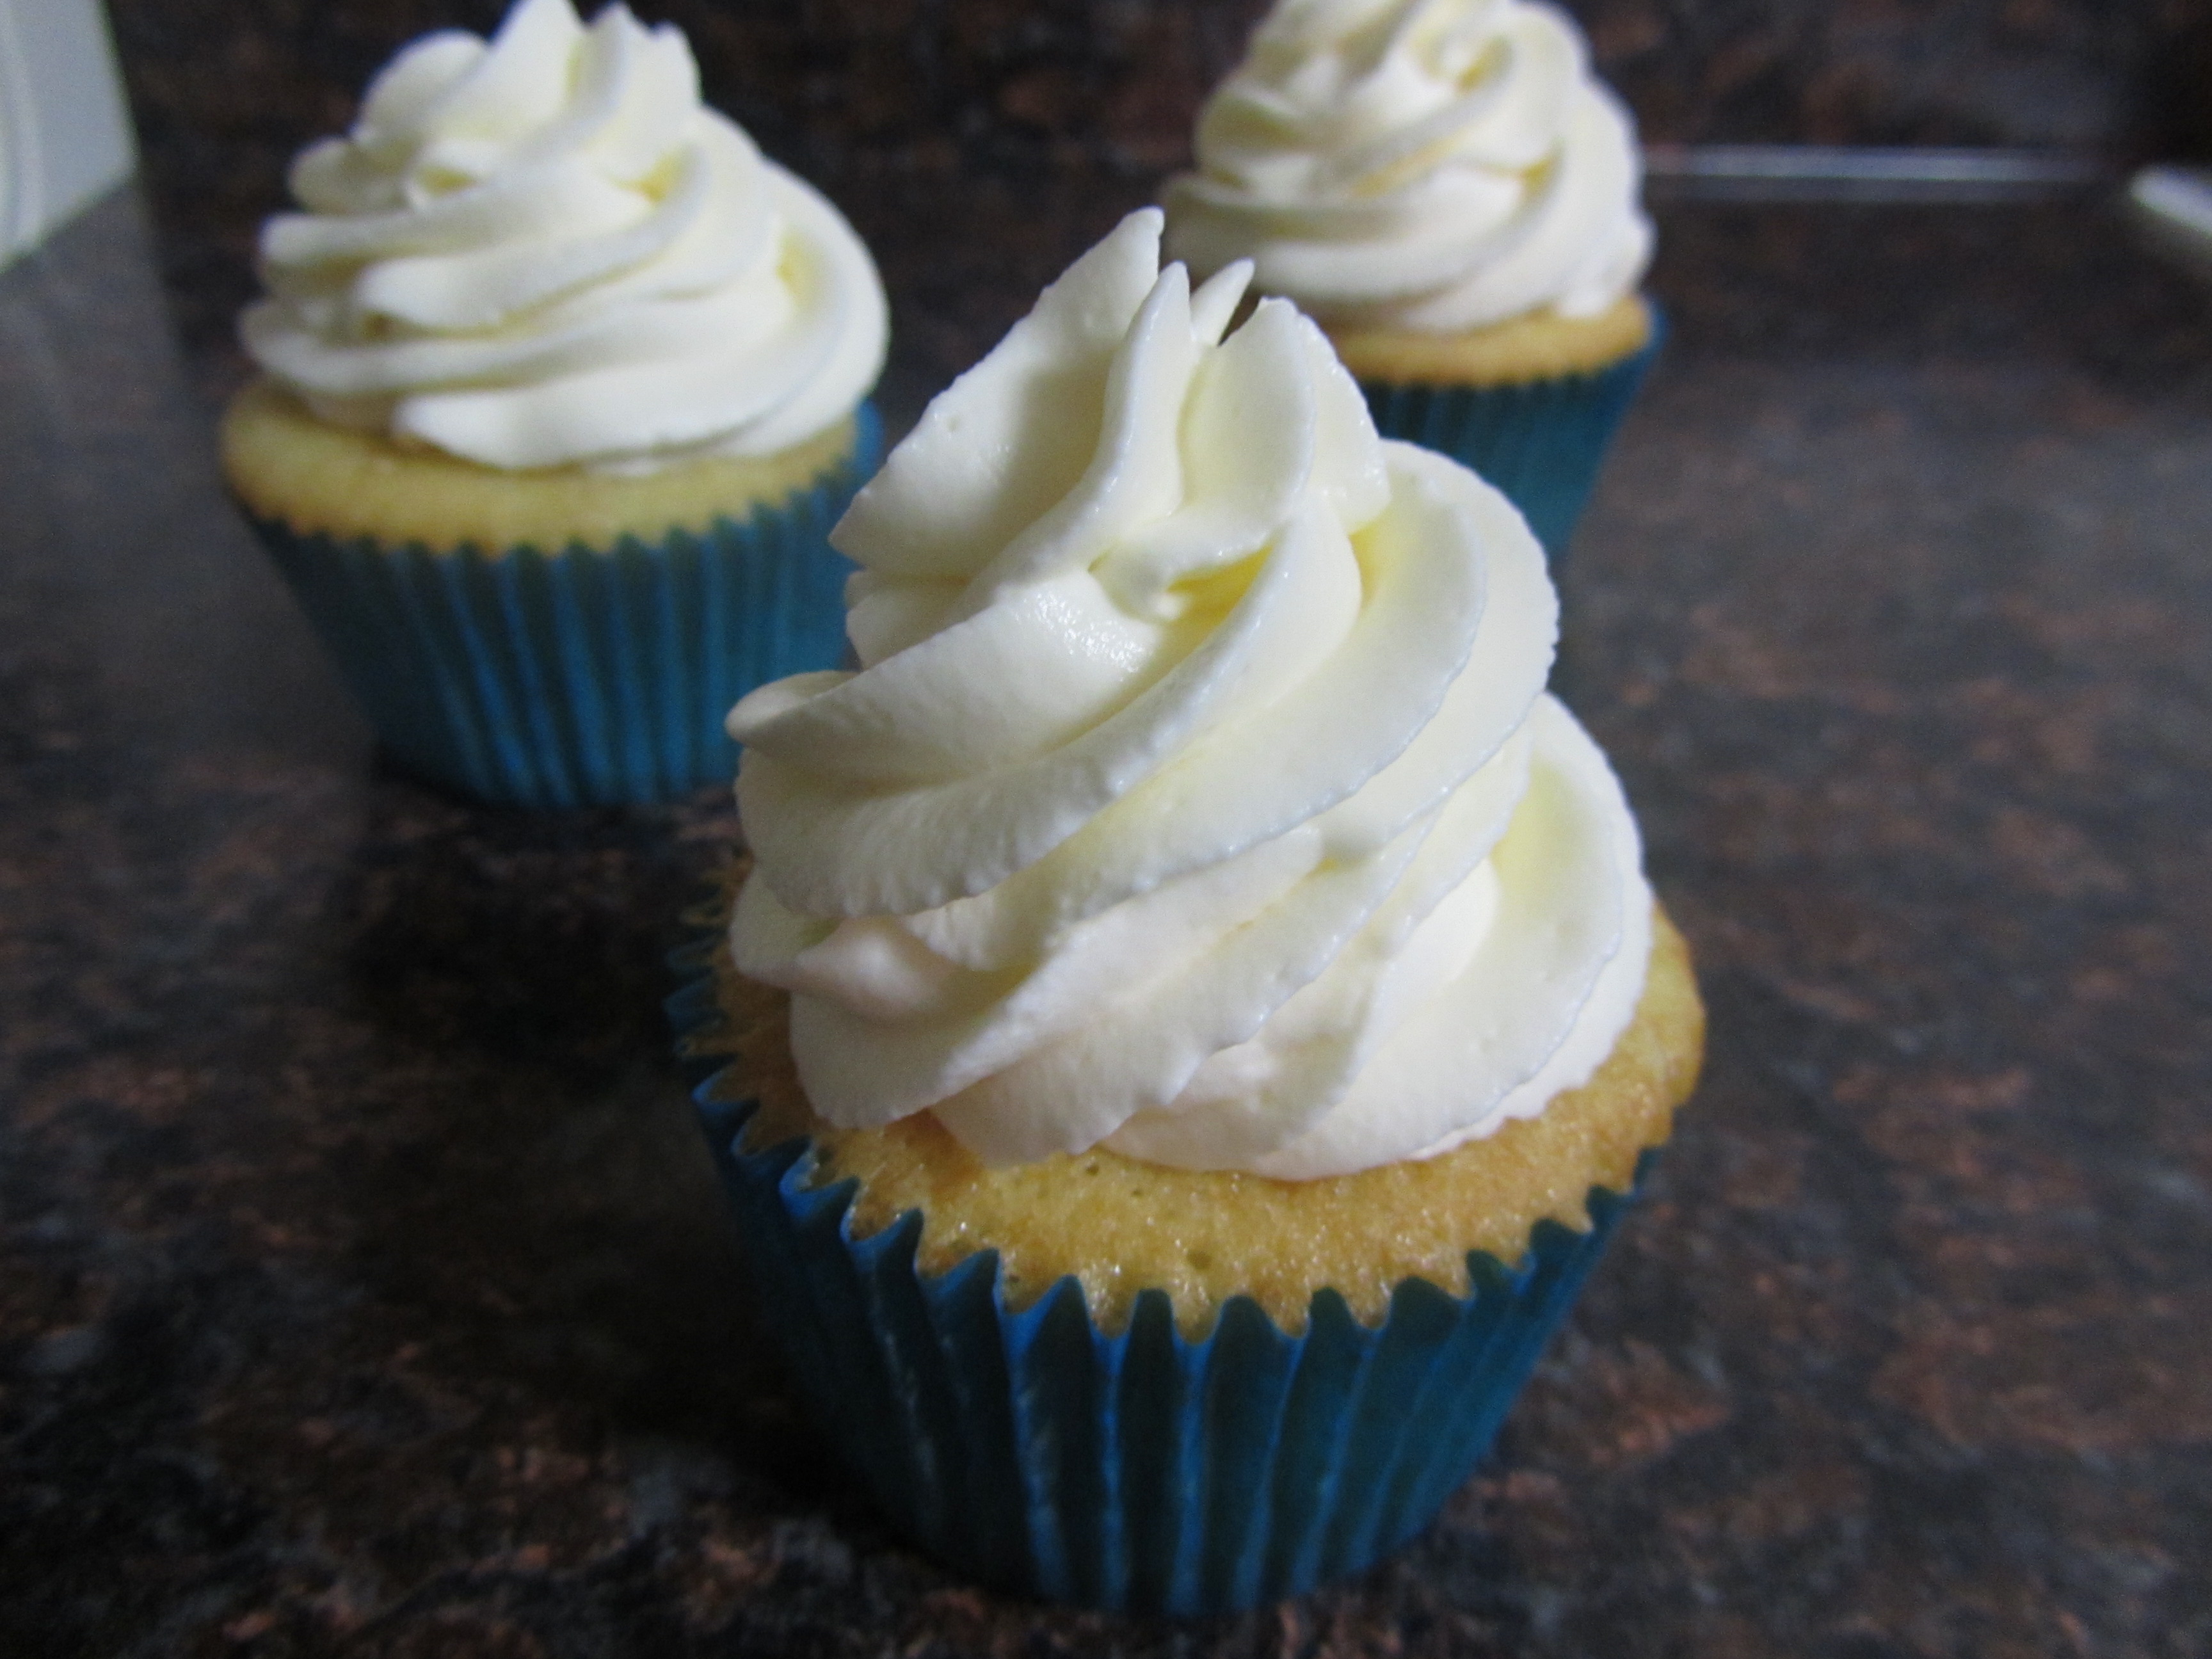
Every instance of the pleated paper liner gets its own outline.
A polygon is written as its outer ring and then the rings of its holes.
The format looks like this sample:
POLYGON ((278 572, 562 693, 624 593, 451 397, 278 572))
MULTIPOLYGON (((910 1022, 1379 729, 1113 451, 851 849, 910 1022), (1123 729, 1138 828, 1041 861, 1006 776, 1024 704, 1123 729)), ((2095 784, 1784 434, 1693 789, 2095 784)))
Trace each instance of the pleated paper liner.
POLYGON ((1555 577, 1562 567, 1571 535, 1594 488, 1606 452, 1664 339, 1665 319, 1654 306, 1651 337, 1639 351, 1598 372, 1489 387, 1362 380, 1360 386, 1381 434, 1410 441, 1458 459, 1494 485, 1519 507, 1543 546, 1555 577))
POLYGON ((851 566, 827 545, 827 533, 877 461, 882 424, 872 404, 862 404, 852 455, 811 486, 741 520, 719 519, 702 532, 675 530, 652 543, 626 536, 611 548, 447 550, 295 532, 282 523, 248 514, 389 752, 405 769, 483 800, 548 808, 666 800, 734 776, 737 750, 721 726, 729 708, 753 687, 790 673, 836 666, 845 652, 843 585, 851 566))
MULTIPOLYGON (((1379 1326, 1363 1326, 1334 1290, 1315 1295, 1303 1334, 1285 1334, 1249 1297, 1232 1297, 1202 1340, 1182 1336, 1163 1291, 1143 1292, 1124 1331, 1102 1330, 1072 1277, 1019 1309, 1007 1304, 995 1251, 975 1253, 940 1275, 916 1267, 921 1216, 910 1211, 873 1236, 857 1236, 849 1212, 857 1182, 815 1186, 811 1142, 748 1150, 739 1141, 752 1109, 726 1070, 701 1083, 694 1097, 773 1328, 803 1395, 887 1516, 919 1547, 979 1581, 1013 1593, 1101 1608, 1152 1613, 1218 1613, 1293 1595, 1370 1566, 1419 1531, 1471 1473, 1619 1223, 1631 1195, 1591 1188, 1589 1232, 1543 1221, 1517 1265, 1473 1252, 1463 1297, 1415 1278, 1400 1284, 1379 1326)), ((700 978, 670 1000, 679 1036, 704 1036, 719 1018, 710 979, 700 978)), ((703 973, 703 950, 680 965, 703 973)))

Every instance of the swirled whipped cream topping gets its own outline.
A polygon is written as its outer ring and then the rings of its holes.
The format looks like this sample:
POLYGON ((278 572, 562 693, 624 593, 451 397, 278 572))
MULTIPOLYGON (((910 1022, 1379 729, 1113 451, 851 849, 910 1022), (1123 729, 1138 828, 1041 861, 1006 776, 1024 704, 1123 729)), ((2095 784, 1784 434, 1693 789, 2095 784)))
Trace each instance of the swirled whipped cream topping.
POLYGON ((379 74, 349 133, 312 146, 292 166, 289 186, 306 211, 276 216, 264 228, 259 259, 269 296, 244 314, 243 340, 260 366, 331 422, 383 431, 498 468, 535 468, 580 463, 639 471, 708 454, 765 455, 806 440, 851 413, 876 379, 886 349, 887 306, 872 258, 842 216, 811 187, 761 155, 740 128, 700 102, 696 64, 678 29, 643 27, 619 3, 583 25, 568 0, 520 0, 492 40, 452 30, 417 40, 379 74))
POLYGON ((1159 266, 1160 215, 1132 216, 1054 284, 991 355, 937 399, 836 528, 834 543, 861 565, 848 592, 859 671, 804 674, 758 689, 732 710, 741 814, 756 859, 729 932, 738 969, 791 991, 794 1059, 810 1100, 830 1123, 865 1128, 928 1109, 985 1161, 1006 1163, 1103 1145, 1161 1164, 1313 1178, 1445 1151, 1588 1079, 1632 1017, 1650 949, 1650 902, 1634 823, 1601 754, 1545 687, 1557 607, 1540 547, 1505 498, 1451 460, 1376 436, 1357 388, 1313 322, 1273 299, 1228 333, 1250 272, 1236 264, 1193 292, 1183 265, 1159 266))
POLYGON ((1591 74, 1583 39, 1571 20, 1552 6, 1521 0, 1283 0, 1256 31, 1247 59, 1207 100, 1195 133, 1196 172, 1170 181, 1168 252, 1206 272, 1249 257, 1261 291, 1288 296, 1328 325, 1457 333, 1544 310, 1571 317, 1595 316, 1632 292, 1650 260, 1653 229, 1638 204, 1642 168, 1630 115, 1591 74))

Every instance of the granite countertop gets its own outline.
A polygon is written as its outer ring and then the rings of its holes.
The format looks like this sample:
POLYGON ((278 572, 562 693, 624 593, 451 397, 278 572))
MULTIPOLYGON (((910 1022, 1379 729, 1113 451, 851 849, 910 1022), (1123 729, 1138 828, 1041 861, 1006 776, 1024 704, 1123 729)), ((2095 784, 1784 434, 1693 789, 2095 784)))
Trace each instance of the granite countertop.
MULTIPOLYGON (((1396 1560, 1310 1599, 1209 1624, 1144 1624, 997 1601, 900 1547, 830 1460, 764 1347, 658 1011, 678 916, 734 833, 726 801, 550 818, 468 807, 388 773, 213 477, 210 392, 235 374, 221 343, 173 342, 204 295, 160 286, 135 198, 118 198, 0 280, 0 1604, 9 1655, 2185 1655, 2212 1648, 2212 294, 2144 253, 2101 202, 1981 208, 1667 205, 1656 278, 1674 336, 1620 445, 1567 575, 1562 687, 1615 757, 1643 817, 1656 883, 1696 947, 1713 1018, 1709 1073, 1662 1170, 1478 1477, 1396 1560)), ((933 222, 976 282, 900 284, 895 418, 989 343, 1048 275, 1139 197, 1105 179, 1002 221, 1003 260, 933 222)), ((895 276, 937 269, 921 241, 885 260, 895 276)))

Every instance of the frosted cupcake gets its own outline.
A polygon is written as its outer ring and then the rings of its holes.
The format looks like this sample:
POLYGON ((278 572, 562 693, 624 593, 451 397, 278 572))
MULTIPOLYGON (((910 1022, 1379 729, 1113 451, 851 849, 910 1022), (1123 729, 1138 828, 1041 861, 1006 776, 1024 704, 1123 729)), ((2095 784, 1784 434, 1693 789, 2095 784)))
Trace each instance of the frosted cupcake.
POLYGON ((1288 296, 1322 324, 1362 386, 1380 430, 1451 454, 1498 486, 1521 507, 1554 562, 1563 554, 1607 445, 1657 347, 1657 313, 1635 290, 1652 252, 1653 231, 1638 203, 1642 167, 1630 116, 1590 72, 1583 37, 1564 12, 1528 0, 1282 0, 1255 34, 1248 58, 1206 101, 1195 135, 1196 170, 1167 186, 1168 251, 1202 274, 1249 258, 1260 292, 1288 296))
POLYGON ((732 701, 764 679, 840 659, 843 565, 823 540, 880 443, 868 394, 886 349, 886 303, 872 259, 837 210, 701 101, 693 56, 673 27, 646 27, 618 4, 583 25, 568 0, 520 0, 492 40, 446 31, 414 42, 375 78, 352 131, 303 152, 289 177, 301 210, 271 219, 260 241, 266 297, 243 317, 244 342, 264 375, 233 402, 222 434, 225 473, 393 755, 414 770, 483 798, 548 805, 668 798, 728 773, 735 756, 720 721, 732 701))
POLYGON ((1478 1458, 1695 1077, 1703 1020, 1685 951, 1653 904, 1631 814, 1605 758, 1545 686, 1557 613, 1541 552, 1511 504, 1462 466, 1413 445, 1382 441, 1320 330, 1276 299, 1231 333, 1249 269, 1234 265, 1194 292, 1150 211, 1133 216, 1056 283, 994 353, 934 403, 834 533, 859 564, 849 624, 860 668, 776 682, 738 704, 739 805, 754 858, 711 975, 675 1005, 695 1054, 736 1060, 699 1093, 727 1187, 803 1389, 895 1519, 929 1549, 1025 1592, 1128 1609, 1212 1611, 1279 1596, 1366 1564, 1419 1528, 1478 1458))

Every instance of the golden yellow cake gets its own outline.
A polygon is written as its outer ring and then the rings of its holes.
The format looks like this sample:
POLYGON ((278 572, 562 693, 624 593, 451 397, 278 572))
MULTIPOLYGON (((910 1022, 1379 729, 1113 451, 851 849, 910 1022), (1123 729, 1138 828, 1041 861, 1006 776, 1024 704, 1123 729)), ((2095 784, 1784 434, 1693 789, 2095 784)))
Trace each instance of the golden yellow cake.
POLYGON ((859 419, 850 414, 810 438, 770 455, 712 458, 641 473, 605 472, 574 466, 521 470, 494 469, 418 443, 401 443, 383 432, 336 426, 317 419, 295 395, 264 378, 240 392, 226 410, 219 433, 225 480, 247 511, 302 535, 370 539, 389 545, 418 544, 433 552, 525 546, 555 551, 575 544, 607 551, 625 539, 658 544, 672 530, 706 534, 720 519, 744 523, 763 510, 778 510, 826 477, 854 471, 860 447, 859 419))
POLYGON ((1650 346, 1655 336, 1655 316, 1648 300, 1628 294, 1592 316, 1567 317, 1553 311, 1534 312, 1486 326, 1455 332, 1431 332, 1382 325, 1336 325, 1328 331, 1341 361, 1361 380, 1485 388, 1601 374, 1634 357, 1650 346))
POLYGON ((985 1166, 925 1112, 875 1129, 838 1129, 812 1112, 791 1061, 787 994, 735 974, 726 945, 714 957, 714 987, 722 1023, 690 1047, 696 1059, 731 1060, 715 1086, 721 1099, 757 1101, 744 1139, 756 1151, 797 1138, 811 1143, 813 1185, 858 1181, 851 1212, 856 1233, 875 1235, 910 1210, 921 1217, 917 1266, 940 1275, 979 1250, 998 1251, 1007 1302, 1018 1309, 1065 1277, 1081 1284, 1092 1316, 1107 1332, 1125 1330, 1136 1295, 1150 1288, 1168 1293, 1186 1335, 1201 1336, 1230 1297, 1249 1295, 1285 1332, 1302 1332, 1315 1293, 1333 1287, 1363 1322, 1379 1322, 1401 1281, 1421 1277, 1456 1297, 1468 1294, 1467 1255, 1477 1250, 1510 1265, 1525 1256, 1534 1225, 1546 1219, 1586 1231, 1590 1188, 1628 1192, 1641 1155, 1668 1139, 1675 1110, 1693 1091, 1702 1057, 1705 1017, 1686 944, 1662 913, 1656 914, 1651 965, 1634 1019, 1592 1079, 1529 1117, 1435 1158, 1304 1182, 1151 1165, 1102 1147, 1006 1167, 985 1166))

